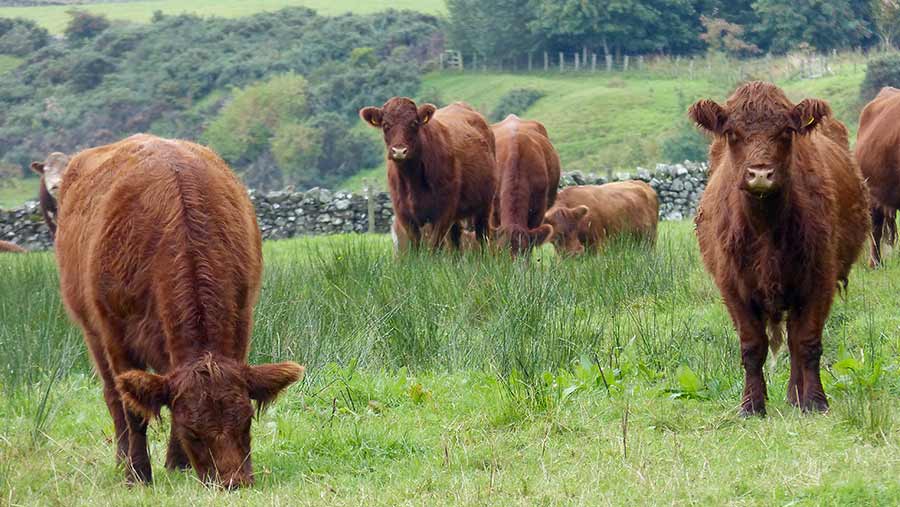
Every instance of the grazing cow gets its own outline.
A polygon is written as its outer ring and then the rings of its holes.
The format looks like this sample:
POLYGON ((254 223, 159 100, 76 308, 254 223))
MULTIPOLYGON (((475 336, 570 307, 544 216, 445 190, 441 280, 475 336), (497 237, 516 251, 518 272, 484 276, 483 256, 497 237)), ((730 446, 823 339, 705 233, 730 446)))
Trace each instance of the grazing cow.
POLYGON ((0 240, 0 253, 27 253, 26 249, 8 241, 4 241, 0 240))
POLYGON ((465 104, 458 103, 439 109, 430 104, 417 105, 411 99, 395 97, 386 102, 382 108, 367 107, 360 110, 360 117, 371 126, 382 129, 387 150, 388 181, 394 211, 399 223, 408 233, 410 244, 416 249, 422 241, 421 228, 427 224, 432 224, 432 234, 428 241, 432 249, 437 249, 448 235, 452 244, 458 249, 462 232, 460 222, 470 220, 480 243, 484 242, 488 232, 492 202, 496 186, 495 165, 495 146, 492 132, 482 116, 465 104))
POLYGON ((303 367, 291 362, 253 366, 247 365, 254 304, 258 299, 262 267, 260 231, 247 192, 224 162, 209 149, 189 142, 162 139, 149 135, 137 135, 113 144, 86 150, 72 157, 59 190, 59 217, 56 246, 63 300, 70 314, 80 326, 104 388, 104 397, 114 422, 119 458, 124 458, 129 481, 151 482, 152 474, 146 443, 147 423, 167 405, 173 417, 165 466, 171 469, 193 467, 201 478, 230 488, 253 483, 250 455, 250 426, 253 413, 252 400, 263 406, 302 375, 303 367))
POLYGON ((886 228, 889 240, 896 236, 896 209, 900 207, 900 89, 885 87, 879 93, 862 111, 860 118, 857 142, 855 153, 861 172, 867 180, 871 201, 872 233, 871 242, 870 265, 874 267, 881 263, 881 241, 886 228))
POLYGON ((576 255, 584 253, 586 248, 598 251, 609 239, 619 236, 629 236, 650 244, 655 243, 659 211, 659 202, 656 192, 645 182, 632 180, 605 184, 568 187, 559 192, 555 205, 545 213, 544 221, 553 227, 552 241, 560 255, 576 255))
POLYGON ((504 247, 509 247, 513 255, 527 253, 535 246, 542 244, 554 232, 550 225, 542 224, 545 212, 555 202, 560 176, 560 158, 546 134, 546 130, 540 122, 522 120, 514 115, 510 115, 502 122, 492 125, 496 145, 499 186, 494 205, 494 223, 497 228, 495 233, 499 244, 504 247))
POLYGON ((745 379, 741 408, 742 415, 765 414, 766 387, 762 371, 768 344, 775 353, 787 335, 791 361, 788 402, 805 410, 827 410, 827 402, 820 379, 823 328, 839 283, 846 287, 849 272, 864 243, 869 226, 868 202, 864 180, 844 143, 835 141, 829 132, 836 131, 827 102, 808 98, 794 106, 777 86, 754 81, 738 88, 723 106, 709 100, 701 100, 690 108, 689 115, 698 125, 715 136, 710 151, 711 175, 694 222, 705 266, 715 280, 739 335, 745 379))
POLYGON ((69 160, 65 154, 57 152, 49 154, 45 162, 33 162, 30 167, 33 171, 41 176, 39 192, 39 199, 42 212, 45 222, 51 233, 51 237, 55 237, 57 225, 57 202, 58 194, 62 181, 62 176, 65 170, 69 160))

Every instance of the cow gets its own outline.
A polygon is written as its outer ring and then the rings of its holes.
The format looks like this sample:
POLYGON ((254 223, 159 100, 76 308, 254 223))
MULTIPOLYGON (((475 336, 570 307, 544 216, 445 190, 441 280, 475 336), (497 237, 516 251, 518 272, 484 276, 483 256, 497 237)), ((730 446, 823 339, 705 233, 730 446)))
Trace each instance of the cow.
POLYGON ((5 241, 0 240, 0 253, 27 253, 26 249, 11 242, 5 241))
POLYGON ((509 115, 506 119, 491 126, 495 139, 499 187, 495 198, 493 219, 497 242, 502 247, 508 247, 514 256, 529 252, 532 248, 541 244, 552 234, 553 230, 549 224, 543 223, 545 211, 555 202, 560 176, 560 159, 548 137, 545 127, 537 121, 523 121, 515 115, 509 115))
POLYGON ((559 192, 554 206, 544 214, 544 221, 552 227, 553 233, 550 239, 554 244, 558 254, 565 256, 580 255, 587 249, 597 252, 613 237, 627 236, 649 245, 655 244, 659 212, 658 196, 651 186, 641 181, 631 180, 604 184, 567 187, 559 192))
POLYGON ((482 115, 463 103, 455 103, 440 109, 431 104, 416 105, 410 98, 394 97, 386 102, 383 107, 366 107, 360 110, 360 118, 371 126, 382 130, 387 151, 387 168, 389 188, 394 211, 399 224, 408 232, 411 246, 418 249, 422 241, 421 228, 430 223, 433 230, 428 242, 433 250, 439 249, 447 236, 454 247, 459 247, 463 221, 469 220, 480 243, 484 244, 489 229, 492 203, 496 186, 494 136, 482 115))
POLYGON ((714 138, 710 150, 710 177, 695 219, 696 233, 705 267, 717 285, 738 334, 745 379, 740 412, 745 416, 765 414, 766 391, 762 368, 767 356, 767 344, 775 355, 786 337, 791 357, 787 401, 805 411, 827 411, 828 405, 820 377, 823 328, 839 285, 846 291, 849 273, 860 252, 870 226, 866 185, 847 147, 828 133, 838 130, 827 102, 808 98, 794 105, 779 87, 765 82, 752 82, 738 87, 724 105, 703 99, 690 106, 689 117, 714 138))
POLYGON ((292 362, 251 366, 247 364, 254 306, 260 290, 262 267, 260 231, 247 192, 225 163, 209 149, 192 143, 140 134, 109 145, 88 149, 74 156, 65 171, 58 194, 59 212, 55 245, 63 300, 70 316, 79 324, 103 387, 103 394, 114 423, 118 458, 124 459, 129 483, 153 481, 146 440, 147 425, 166 405, 173 416, 165 464, 168 469, 193 468, 201 479, 230 488, 253 484, 250 454, 250 427, 255 400, 258 410, 272 401, 280 391, 300 378, 304 368, 292 362))
POLYGON ((62 177, 69 160, 68 156, 59 152, 50 153, 44 162, 31 162, 31 170, 40 175, 39 200, 44 220, 51 234, 51 238, 55 237, 57 225, 57 204, 58 192, 62 181, 62 177))
POLYGON ((881 88, 876 98, 867 104, 861 113, 855 154, 861 171, 867 181, 871 203, 872 228, 869 263, 874 268, 882 263, 881 244, 885 229, 890 240, 896 237, 896 209, 900 207, 900 123, 900 89, 889 87, 881 88))

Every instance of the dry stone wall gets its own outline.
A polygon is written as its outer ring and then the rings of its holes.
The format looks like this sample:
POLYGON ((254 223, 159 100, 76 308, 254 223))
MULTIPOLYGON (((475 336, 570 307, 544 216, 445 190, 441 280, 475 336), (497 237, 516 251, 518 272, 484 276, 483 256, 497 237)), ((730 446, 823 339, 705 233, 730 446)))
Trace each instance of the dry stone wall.
MULTIPOLYGON (((281 239, 304 235, 315 235, 365 232, 369 230, 369 209, 373 210, 374 232, 384 233, 388 232, 393 212, 388 192, 372 193, 372 204, 365 194, 329 191, 325 189, 314 188, 304 192, 284 191, 267 193, 249 192, 257 213, 259 224, 265 239, 281 239)), ((577 172, 565 173, 561 179, 561 186, 596 184, 633 179, 647 181, 660 196, 660 218, 664 220, 678 220, 690 218, 696 213, 696 207, 706 183, 707 167, 705 163, 659 164, 654 170, 639 168, 632 172, 601 175, 577 172)), ((50 249, 53 245, 36 201, 30 202, 17 209, 0 211, 0 238, 34 250, 50 249)))

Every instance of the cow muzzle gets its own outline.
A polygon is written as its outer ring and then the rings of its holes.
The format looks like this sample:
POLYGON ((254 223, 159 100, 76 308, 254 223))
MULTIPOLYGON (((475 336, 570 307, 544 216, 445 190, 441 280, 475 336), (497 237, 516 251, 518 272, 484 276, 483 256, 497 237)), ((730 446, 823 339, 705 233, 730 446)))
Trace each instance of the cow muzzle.
POLYGON ((776 187, 774 178, 775 174, 775 169, 768 167, 751 167, 747 169, 745 184, 748 191, 755 194, 764 195, 773 191, 776 187))
POLYGON ((393 160, 400 161, 407 160, 409 152, 407 147, 398 146, 390 147, 390 155, 393 160))

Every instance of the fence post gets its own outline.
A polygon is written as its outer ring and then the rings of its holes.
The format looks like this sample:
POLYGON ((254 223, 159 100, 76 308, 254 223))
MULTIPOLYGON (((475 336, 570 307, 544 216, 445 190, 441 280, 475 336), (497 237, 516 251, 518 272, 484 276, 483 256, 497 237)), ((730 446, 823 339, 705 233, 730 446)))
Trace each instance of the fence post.
POLYGON ((592 53, 591 66, 591 71, 592 73, 596 72, 597 57, 596 53, 592 53))
POLYGON ((606 64, 606 68, 607 72, 611 72, 612 70, 613 64, 613 60, 612 55, 606 53, 605 58, 606 64))
POLYGON ((642 55, 641 54, 638 58, 638 69, 639 71, 643 71, 644 65, 644 56, 642 55))
POLYGON ((577 52, 575 53, 574 54, 574 69, 576 72, 579 71, 579 66, 580 68, 579 61, 580 54, 577 52))
POLYGON ((528 54, 528 71, 531 72, 533 67, 532 65, 533 59, 533 54, 534 53, 530 52, 528 54))
POLYGON ((624 71, 627 72, 629 68, 629 55, 625 55, 624 58, 624 71))
POLYGON ((694 60, 692 57, 689 63, 689 79, 692 80, 694 79, 694 60))
POLYGON ((476 71, 478 70, 477 63, 477 53, 473 53, 473 62, 472 67, 474 71, 476 71))
POLYGON ((563 52, 559 52, 559 71, 562 72, 564 71, 564 54, 563 52))
POLYGON ((582 51, 582 57, 581 61, 584 67, 588 66, 587 65, 588 57, 588 50, 586 46, 583 46, 582 51))
POLYGON ((440 67, 438 67, 442 70, 444 70, 444 53, 442 52, 439 57, 440 65, 439 63, 440 67))
POLYGON ((544 61, 544 72, 548 72, 549 70, 549 55, 547 51, 543 51, 544 61))
POLYGON ((372 186, 371 180, 366 179, 364 182, 367 204, 367 211, 368 231, 370 234, 375 232, 375 211, 374 192, 372 186))

